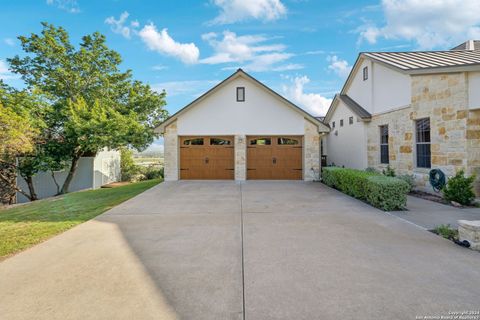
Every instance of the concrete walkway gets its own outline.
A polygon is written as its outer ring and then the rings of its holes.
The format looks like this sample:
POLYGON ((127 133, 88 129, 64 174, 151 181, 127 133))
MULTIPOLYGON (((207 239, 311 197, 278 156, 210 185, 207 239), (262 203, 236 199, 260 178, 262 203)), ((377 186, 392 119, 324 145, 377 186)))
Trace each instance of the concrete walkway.
POLYGON ((0 263, 0 319, 319 319, 413 319, 417 316, 445 315, 450 311, 478 310, 480 291, 480 254, 457 246, 450 242, 317 183, 260 181, 241 184, 233 182, 187 182, 163 183, 132 199, 93 220, 0 263))
POLYGON ((442 204, 412 196, 408 196, 407 206, 408 210, 392 212, 392 214, 398 217, 409 221, 428 230, 431 230, 440 225, 445 224, 445 225, 449 224, 454 228, 458 228, 458 220, 480 220, 480 208, 456 208, 452 206, 442 204))

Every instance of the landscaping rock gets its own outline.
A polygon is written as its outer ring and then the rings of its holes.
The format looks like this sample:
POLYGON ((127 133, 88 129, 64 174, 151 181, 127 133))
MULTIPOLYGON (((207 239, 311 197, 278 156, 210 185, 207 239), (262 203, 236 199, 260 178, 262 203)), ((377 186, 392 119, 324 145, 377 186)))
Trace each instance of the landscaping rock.
POLYGON ((470 244, 470 248, 474 250, 480 251, 480 220, 471 221, 465 220, 458 220, 459 228, 458 227, 459 234, 459 240, 462 241, 467 240, 470 244))
POLYGON ((461 204, 455 201, 451 201, 451 203, 454 207, 458 207, 460 208, 463 206, 461 204))

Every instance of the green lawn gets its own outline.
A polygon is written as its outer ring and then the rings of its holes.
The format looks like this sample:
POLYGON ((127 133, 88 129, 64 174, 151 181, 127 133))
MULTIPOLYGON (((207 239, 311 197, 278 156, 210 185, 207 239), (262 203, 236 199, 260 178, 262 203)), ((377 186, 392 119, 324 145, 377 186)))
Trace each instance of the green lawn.
POLYGON ((117 188, 101 189, 71 193, 61 197, 42 200, 8 209, 0 210, 0 258, 7 256, 25 249, 97 216, 98 215, 159 183, 161 180, 150 180, 131 184, 117 188))

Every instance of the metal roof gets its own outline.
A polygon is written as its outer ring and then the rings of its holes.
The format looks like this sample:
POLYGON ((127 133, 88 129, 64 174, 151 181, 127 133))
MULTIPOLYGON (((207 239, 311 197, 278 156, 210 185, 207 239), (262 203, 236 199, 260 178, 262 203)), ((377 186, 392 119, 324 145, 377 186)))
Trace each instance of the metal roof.
POLYGON ((349 108, 361 118, 364 119, 369 119, 371 118, 371 114, 366 110, 362 107, 355 101, 347 95, 345 94, 340 94, 339 96, 340 100, 346 104, 349 108))
POLYGON ((480 40, 469 40, 451 49, 452 50, 480 50, 480 40), (468 47, 470 46, 470 41, 473 45, 473 49, 468 47))
POLYGON ((450 67, 463 67, 467 66, 480 65, 480 50, 452 50, 448 51, 430 51, 396 52, 366 52, 361 54, 374 60, 405 71, 410 71, 432 69, 450 67))

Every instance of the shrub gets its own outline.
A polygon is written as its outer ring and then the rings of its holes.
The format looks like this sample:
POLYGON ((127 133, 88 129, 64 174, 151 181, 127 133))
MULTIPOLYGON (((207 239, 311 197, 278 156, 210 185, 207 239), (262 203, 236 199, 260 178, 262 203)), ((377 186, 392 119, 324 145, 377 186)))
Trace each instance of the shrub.
POLYGON ((120 163, 121 169, 121 181, 135 181, 144 180, 140 177, 142 173, 141 170, 142 168, 134 163, 133 156, 133 151, 127 148, 123 148, 120 150, 121 154, 121 159, 120 163))
POLYGON ((445 225, 441 224, 443 225, 438 226, 433 230, 436 234, 440 235, 445 238, 450 240, 454 240, 458 239, 458 230, 454 229, 451 228, 449 224, 445 225))
POLYGON ((161 168, 159 168, 155 166, 148 166, 144 171, 145 178, 148 180, 152 179, 156 179, 163 178, 163 167, 161 168))
POLYGON ((372 205, 383 210, 387 211, 403 209, 406 207, 407 199, 407 194, 409 191, 410 187, 407 182, 397 178, 386 176, 379 176, 372 176, 368 177, 365 191, 366 195, 366 200, 372 205))
POLYGON ((463 205, 470 205, 475 198, 475 194, 473 191, 473 184, 475 180, 475 176, 473 175, 469 177, 464 177, 464 171, 460 169, 455 176, 449 179, 446 185, 443 189, 443 195, 446 200, 450 201, 454 201, 459 203, 463 205))
POLYGON ((409 192, 412 192, 416 186, 414 177, 413 175, 403 174, 405 175, 401 175, 397 176, 397 178, 402 180, 406 182, 409 186, 410 187, 409 192))
POLYGON ((385 210, 403 209, 406 205, 406 195, 409 190, 409 184, 402 180, 392 177, 384 176, 370 172, 352 169, 347 169, 335 167, 323 168, 323 173, 322 178, 324 183, 358 199, 365 200, 375 207, 385 210))
POLYGON ((387 166, 383 171, 382 169, 382 174, 386 176, 395 177, 396 175, 395 170, 391 167, 389 166, 391 165, 387 165, 387 166))
POLYGON ((376 168, 372 167, 368 167, 364 170, 367 172, 374 173, 378 174, 379 172, 376 168))

